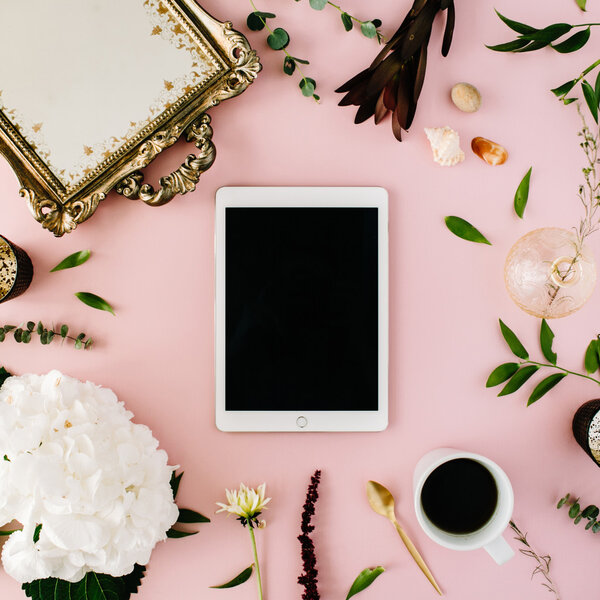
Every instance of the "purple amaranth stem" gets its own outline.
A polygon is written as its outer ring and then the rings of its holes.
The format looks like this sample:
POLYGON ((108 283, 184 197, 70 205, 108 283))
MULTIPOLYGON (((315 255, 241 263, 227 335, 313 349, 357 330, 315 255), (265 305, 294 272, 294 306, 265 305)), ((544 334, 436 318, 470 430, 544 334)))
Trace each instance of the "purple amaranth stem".
POLYGON ((321 470, 316 470, 308 487, 306 498, 303 508, 301 526, 302 533, 297 537, 301 544, 301 554, 303 562, 303 572, 298 578, 298 583, 304 586, 305 590, 302 596, 302 600, 320 600, 320 595, 317 586, 318 578, 317 580, 318 571, 316 567, 316 559, 314 543, 310 537, 310 533, 316 528, 311 524, 311 520, 315 513, 315 505, 318 498, 318 486, 320 482, 321 470))

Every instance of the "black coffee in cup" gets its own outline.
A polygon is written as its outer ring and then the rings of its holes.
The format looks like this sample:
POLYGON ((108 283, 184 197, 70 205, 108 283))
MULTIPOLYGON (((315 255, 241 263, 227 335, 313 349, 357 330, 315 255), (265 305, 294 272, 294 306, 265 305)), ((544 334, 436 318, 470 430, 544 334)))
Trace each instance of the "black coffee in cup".
POLYGON ((494 477, 486 467, 477 461, 467 458, 458 458, 444 463, 435 469, 426 479, 421 492, 421 501, 424 513, 433 524, 443 531, 453 534, 469 534, 481 529, 493 516, 498 500, 498 490, 494 477))

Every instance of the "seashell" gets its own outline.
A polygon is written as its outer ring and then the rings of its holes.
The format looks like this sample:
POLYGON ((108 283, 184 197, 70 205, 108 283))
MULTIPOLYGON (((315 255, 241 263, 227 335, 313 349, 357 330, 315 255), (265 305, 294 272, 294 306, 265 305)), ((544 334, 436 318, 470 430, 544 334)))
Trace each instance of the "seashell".
POLYGON ((443 166, 453 166, 463 161, 465 157, 464 153, 459 146, 460 139, 458 133, 449 127, 441 128, 425 128, 425 132, 428 138, 432 148, 434 161, 443 166))
POLYGON ((491 166, 501 165, 508 159, 508 151, 501 145, 482 137, 475 137, 471 143, 471 147, 474 153, 491 166))
POLYGON ((451 90, 451 98, 456 107, 460 110, 464 112, 470 113, 478 111, 481 105, 481 95, 477 88, 468 83, 462 82, 454 85, 451 90))

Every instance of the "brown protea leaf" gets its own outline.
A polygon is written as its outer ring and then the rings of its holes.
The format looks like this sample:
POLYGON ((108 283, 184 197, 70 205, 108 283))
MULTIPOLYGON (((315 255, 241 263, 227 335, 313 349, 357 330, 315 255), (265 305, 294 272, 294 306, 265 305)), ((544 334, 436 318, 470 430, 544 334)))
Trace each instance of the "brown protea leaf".
POLYGON ((335 92, 346 93, 338 105, 351 105, 358 106, 354 123, 360 123, 373 116, 376 124, 384 118, 388 111, 392 112, 392 129, 395 137, 401 142, 402 130, 408 130, 415 116, 418 100, 423 86, 427 63, 427 50, 434 20, 439 12, 446 11, 446 22, 442 45, 442 55, 446 57, 451 45, 455 21, 454 0, 415 0, 411 9, 396 32, 374 59, 370 66, 338 88, 335 92))

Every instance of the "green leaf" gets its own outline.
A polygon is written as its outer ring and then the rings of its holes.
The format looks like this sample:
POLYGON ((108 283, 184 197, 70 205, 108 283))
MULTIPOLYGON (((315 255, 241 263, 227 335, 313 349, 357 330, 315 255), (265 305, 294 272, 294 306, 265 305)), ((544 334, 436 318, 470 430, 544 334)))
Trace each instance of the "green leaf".
POLYGON ((39 579, 21 585, 26 595, 34 600, 129 600, 132 594, 136 593, 144 575, 145 567, 136 564, 130 574, 120 577, 113 577, 109 575, 91 572, 86 574, 84 578, 74 583, 54 578, 39 579))
POLYGON ((577 80, 571 80, 551 90, 552 93, 559 98, 569 93, 577 83, 577 80))
POLYGON ((291 76, 294 73, 296 66, 294 59, 290 57, 286 56, 284 59, 283 65, 283 69, 284 73, 291 76))
POLYGON ((544 48, 548 45, 548 43, 543 41, 532 41, 526 46, 520 49, 514 51, 517 53, 521 53, 535 51, 544 48))
POLYGON ((538 400, 548 392, 560 382, 563 378, 567 376, 567 373, 558 373, 549 376, 542 380, 535 388, 528 399, 527 406, 531 405, 538 400))
POLYGON ((377 34, 377 29, 372 21, 367 21, 360 24, 361 32, 365 37, 370 38, 374 38, 377 34))
POLYGON ((593 339, 589 344, 586 350, 584 360, 585 371, 589 374, 596 372, 600 367, 600 363, 599 359, 598 352, 599 343, 597 339, 593 339))
POLYGON ((40 336, 40 342, 42 345, 46 345, 49 343, 48 336, 48 331, 44 330, 40 336))
POLYGON ((598 533, 596 532, 600 531, 600 522, 596 522, 592 527, 592 532, 594 533, 598 533))
POLYGON ((88 338, 84 344, 84 349, 87 349, 93 345, 93 340, 92 338, 88 338))
POLYGON ((17 328, 13 325, 5 325, 3 328, 5 332, 9 332, 17 328))
POLYGON ((598 123, 598 99, 596 96, 595 91, 589 83, 585 79, 582 83, 582 87, 585 99, 589 109, 596 123, 598 123))
POLYGON ((600 510, 597 506, 593 505, 588 505, 582 512, 582 516, 589 519, 594 519, 600 514, 600 510))
POLYGON ((183 471, 177 475, 176 474, 174 470, 171 476, 170 483, 173 495, 173 499, 175 500, 177 495, 182 476, 183 476, 184 472, 183 471))
POLYGON ((569 500, 570 494, 567 494, 566 496, 560 499, 557 505, 557 509, 559 509, 569 500))
POLYGON ((83 348, 83 344, 81 340, 80 339, 76 339, 74 343, 75 350, 76 349, 81 349, 83 348))
POLYGON ((254 565, 250 565, 249 567, 245 569, 239 574, 235 577, 226 583, 219 585, 213 586, 209 586, 213 589, 223 589, 232 588, 240 585, 246 582, 251 576, 253 571, 254 565))
POLYGON ((78 340, 83 341, 83 338, 84 340, 86 334, 85 333, 81 333, 75 338, 78 340))
POLYGON ((319 11, 323 10, 326 6, 327 4, 327 0, 309 0, 309 3, 311 7, 312 8, 319 11))
POLYGON ((21 341, 26 344, 30 342, 31 340, 31 332, 28 330, 24 330, 21 337, 21 341))
POLYGON ((532 41, 537 41, 545 43, 546 45, 550 43, 569 32, 573 27, 572 25, 565 23, 557 23, 548 26, 540 30, 529 32, 523 35, 524 38, 532 41))
POLYGON ((5 454, 3 458, 4 461, 11 462, 7 455, 5 454))
POLYGON ((210 522, 210 519, 199 513, 190 509, 180 508, 179 511, 178 523, 206 523, 210 522))
POLYGON ((586 10, 586 4, 587 0, 575 0, 575 1, 577 5, 581 10, 585 12, 586 10))
POLYGON ((483 234, 467 221, 457 216, 447 216, 445 219, 445 223, 447 227, 454 235, 471 242, 480 243, 491 245, 491 244, 483 234))
POLYGON ((170 538, 174 539, 192 536, 193 535, 195 535, 199 532, 195 531, 193 532, 188 532, 179 530, 172 528, 167 531, 167 537, 170 538))
POLYGON ((308 60, 297 58, 299 57, 292 57, 295 62, 298 63, 305 65, 306 65, 310 64, 308 60))
POLYGON ((20 529, 16 529, 14 530, 0 530, 0 536, 9 536, 13 533, 14 533, 18 531, 23 531, 20 529))
POLYGON ((22 337, 23 331, 21 328, 17 328, 14 332, 14 338, 19 344, 22 340, 22 337))
POLYGON ((511 351, 518 357, 526 361, 529 357, 528 353, 514 332, 499 318, 499 321, 501 332, 511 351))
POLYGON ((524 211, 527 204, 529 192, 530 183, 530 179, 532 171, 532 166, 530 168, 521 181, 516 191, 514 198, 514 209, 517 215, 521 218, 523 218, 524 211))
POLYGON ((346 597, 346 600, 361 592, 372 584, 379 575, 385 571, 384 567, 379 566, 373 569, 368 568, 363 570, 354 581, 346 597))
POLYGON ((563 101, 564 105, 567 105, 573 102, 577 101, 577 98, 565 98, 563 101))
POLYGON ((530 365, 522 368, 514 374, 498 395, 499 397, 511 394, 517 391, 539 368, 537 365, 530 365))
POLYGON ((539 30, 526 24, 511 20, 504 16, 496 10, 495 12, 498 16, 509 28, 518 33, 525 34, 532 33, 539 30))
POLYGON ((50 272, 54 272, 75 267, 79 266, 83 264, 90 258, 91 254, 90 250, 85 250, 76 252, 68 256, 55 266, 50 272))
POLYGON ((64 324, 62 326, 61 325, 60 334, 63 339, 67 336, 69 329, 68 325, 64 324))
POLYGON ((285 29, 278 27, 267 37, 267 42, 270 47, 274 50, 282 50, 288 45, 290 40, 289 35, 285 29))
POLYGON ((247 20, 247 25, 250 30, 255 31, 261 31, 265 26, 266 19, 271 18, 275 18, 276 15, 272 13, 258 11, 254 11, 248 15, 247 20))
POLYGON ((41 524, 37 524, 35 530, 34 529, 33 540, 34 544, 38 542, 43 525, 41 524))
POLYGON ((96 309, 106 311, 116 316, 113 308, 107 301, 100 297, 92 293, 86 292, 78 292, 74 294, 80 301, 89 306, 96 309))
POLYGON ((595 85, 595 89, 594 87, 596 97, 599 99, 600 99, 600 71, 599 71, 596 78, 595 85))
POLYGON ((569 512, 569 517, 573 519, 579 514, 580 510, 580 506, 577 501, 570 507, 569 512))
POLYGON ((545 357, 551 364, 556 365, 557 359, 557 354, 553 352, 552 347, 553 340, 555 336, 553 332, 547 323, 545 319, 542 319, 540 331, 540 344, 542 352, 545 357))
POLYGON ((486 383, 486 387, 493 387, 498 385, 504 382, 510 378, 518 371, 519 367, 519 363, 505 363, 495 368, 489 376, 486 383))
POLYGON ((313 96, 316 87, 316 83, 314 79, 308 78, 304 78, 300 81, 299 86, 302 91, 303 95, 307 97, 313 96))
POLYGON ((36 331, 38 335, 42 335, 40 334, 44 331, 44 327, 41 321, 39 321, 37 325, 36 331))
POLYGON ((32 332, 34 329, 36 325, 35 324, 33 321, 28 321, 26 327, 29 332, 32 332))
POLYGON ((345 12, 341 12, 341 19, 344 27, 346 31, 351 31, 353 27, 353 21, 349 14, 345 12))
POLYGON ((0 329, 0 342, 3 342, 5 339, 5 333, 3 329, 0 329))
POLYGON ((590 38, 591 33, 591 29, 589 26, 588 28, 580 31, 558 44, 552 46, 555 51, 562 53, 569 53, 574 52, 582 48, 587 43, 590 38))
POLYGON ((11 377, 12 376, 3 366, 1 367, 0 368, 0 387, 3 385, 7 378, 11 377))
POLYGON ((518 50, 523 48, 529 44, 529 40, 523 39, 518 39, 513 41, 492 46, 486 45, 488 49, 499 52, 515 52, 518 50))

